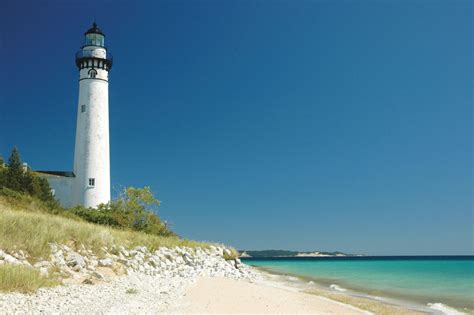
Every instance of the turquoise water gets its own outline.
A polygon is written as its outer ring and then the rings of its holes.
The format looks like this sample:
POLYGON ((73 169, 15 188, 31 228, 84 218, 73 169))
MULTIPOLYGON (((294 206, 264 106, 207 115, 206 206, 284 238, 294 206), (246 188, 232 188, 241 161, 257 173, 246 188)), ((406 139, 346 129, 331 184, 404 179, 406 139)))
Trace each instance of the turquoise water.
POLYGON ((245 263, 256 266, 263 267, 270 271, 303 277, 328 287, 333 284, 345 289, 373 296, 394 298, 423 304, 434 303, 441 303, 465 311, 474 311, 474 256, 450 257, 436 257, 351 257, 329 258, 274 258, 268 259, 258 258, 245 259, 245 263))

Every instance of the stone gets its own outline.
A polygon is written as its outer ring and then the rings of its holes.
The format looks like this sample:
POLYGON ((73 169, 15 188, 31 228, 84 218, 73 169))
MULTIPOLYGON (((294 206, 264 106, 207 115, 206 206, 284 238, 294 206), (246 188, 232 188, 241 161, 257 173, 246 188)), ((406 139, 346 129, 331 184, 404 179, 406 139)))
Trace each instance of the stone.
POLYGON ((112 266, 113 262, 114 261, 110 258, 106 258, 104 259, 100 259, 98 263, 100 267, 101 266, 108 267, 112 266))
POLYGON ((48 261, 40 261, 36 263, 33 266, 36 268, 50 267, 51 265, 52 264, 48 261))
POLYGON ((99 264, 97 260, 96 259, 92 259, 92 257, 89 261, 88 266, 92 267, 93 268, 94 268, 99 264))
POLYGON ((92 276, 96 278, 96 279, 103 280, 104 278, 104 276, 100 273, 96 271, 94 272, 92 272, 91 275, 92 276))
POLYGON ((83 282, 82 280, 82 284, 87 284, 91 285, 95 283, 89 278, 86 278, 83 282))
POLYGON ((13 264, 18 265, 16 264, 21 264, 21 262, 16 258, 10 255, 5 253, 4 256, 3 260, 7 263, 13 264))
POLYGON ((72 252, 68 252, 65 259, 66 265, 70 267, 74 267, 78 266, 81 270, 85 265, 85 262, 83 257, 79 254, 75 252, 71 251, 72 252))

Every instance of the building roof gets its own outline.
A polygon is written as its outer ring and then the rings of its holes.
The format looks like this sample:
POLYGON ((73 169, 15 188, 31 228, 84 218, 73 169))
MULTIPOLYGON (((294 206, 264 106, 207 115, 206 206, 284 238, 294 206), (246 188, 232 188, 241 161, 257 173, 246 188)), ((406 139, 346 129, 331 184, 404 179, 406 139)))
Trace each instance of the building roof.
POLYGON ((88 34, 100 34, 104 36, 106 35, 97 27, 97 25, 95 21, 92 26, 85 34, 85 35, 88 34))
POLYGON ((51 175, 65 177, 75 177, 75 175, 73 172, 69 171, 48 171, 36 170, 35 172, 47 175, 51 175))

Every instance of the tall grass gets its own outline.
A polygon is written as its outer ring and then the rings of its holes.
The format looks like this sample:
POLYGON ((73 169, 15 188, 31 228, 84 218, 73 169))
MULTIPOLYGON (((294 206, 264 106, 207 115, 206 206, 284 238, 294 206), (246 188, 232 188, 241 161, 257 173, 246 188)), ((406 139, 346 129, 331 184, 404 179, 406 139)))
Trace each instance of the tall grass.
POLYGON ((57 285, 60 283, 58 279, 51 277, 42 276, 38 270, 28 267, 20 265, 15 265, 5 264, 0 266, 0 292, 18 292, 27 293, 36 291, 39 287, 49 287, 57 285))
POLYGON ((197 247, 208 247, 210 244, 182 239, 175 237, 163 237, 130 230, 121 230, 94 224, 74 219, 42 212, 41 205, 36 205, 33 201, 22 204, 17 200, 13 207, 17 210, 12 210, 11 203, 0 195, 0 249, 7 251, 24 249, 31 257, 47 259, 50 254, 50 243, 68 244, 78 249, 81 244, 99 254, 104 246, 109 247, 114 245, 128 247, 145 246, 151 251, 161 246, 168 247, 180 246, 197 247), (20 210, 22 208, 28 209, 26 211, 20 210))

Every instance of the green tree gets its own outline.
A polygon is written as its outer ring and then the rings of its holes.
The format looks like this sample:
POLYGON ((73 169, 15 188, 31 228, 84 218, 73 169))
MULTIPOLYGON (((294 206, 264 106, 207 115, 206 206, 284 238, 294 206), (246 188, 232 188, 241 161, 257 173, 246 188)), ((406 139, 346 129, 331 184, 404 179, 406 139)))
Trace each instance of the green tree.
POLYGON ((56 202, 53 195, 52 194, 52 190, 46 178, 36 176, 36 180, 38 184, 39 188, 37 196, 40 199, 44 201, 51 202, 56 202))
POLYGON ((150 187, 138 188, 130 187, 125 189, 116 201, 112 202, 112 206, 125 214, 125 219, 130 227, 136 230, 144 230, 146 229, 149 217, 148 214, 157 212, 157 208, 160 204, 160 201, 153 196, 150 187))
POLYGON ((40 189, 41 189, 38 181, 35 175, 28 169, 23 174, 21 181, 21 189, 22 191, 27 193, 32 196, 38 196, 40 193, 40 189))
POLYGON ((18 191, 25 191, 22 189, 23 183, 24 171, 23 171, 21 158, 17 147, 14 147, 10 156, 8 163, 8 168, 6 174, 6 187, 18 191))
POLYGON ((0 156, 0 188, 5 187, 6 183, 6 172, 7 170, 4 161, 3 157, 0 156))
POLYGON ((99 205, 97 209, 91 208, 87 209, 83 207, 79 206, 69 210, 74 214, 90 222, 140 231, 151 234, 163 236, 176 236, 161 220, 157 215, 157 211, 160 201, 154 197, 150 187, 138 188, 129 187, 123 190, 118 199, 114 200, 109 203, 99 205))

